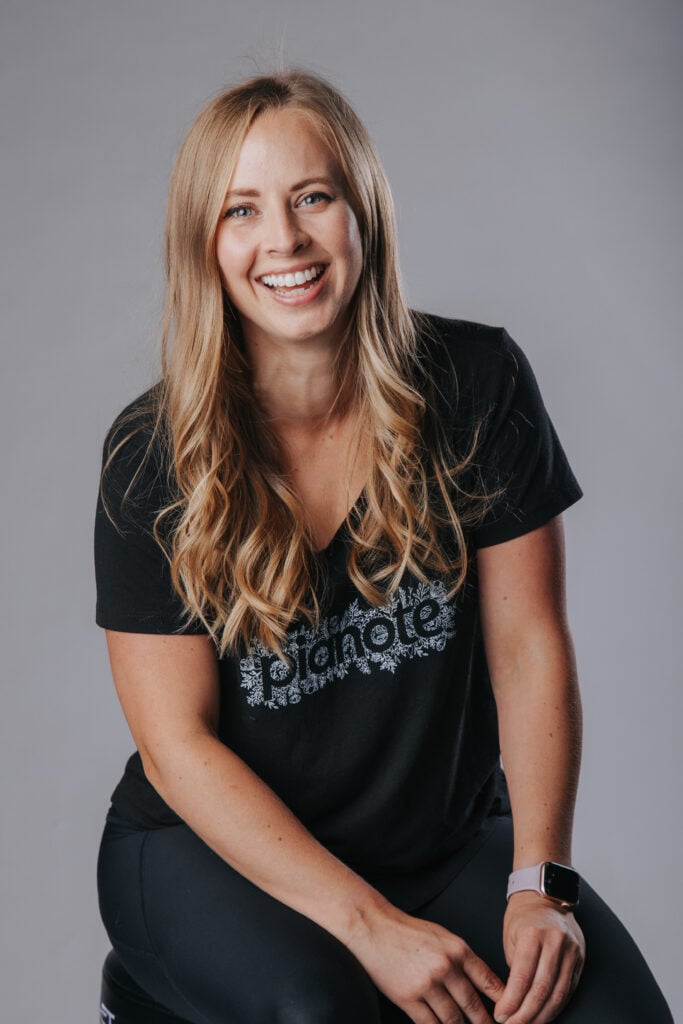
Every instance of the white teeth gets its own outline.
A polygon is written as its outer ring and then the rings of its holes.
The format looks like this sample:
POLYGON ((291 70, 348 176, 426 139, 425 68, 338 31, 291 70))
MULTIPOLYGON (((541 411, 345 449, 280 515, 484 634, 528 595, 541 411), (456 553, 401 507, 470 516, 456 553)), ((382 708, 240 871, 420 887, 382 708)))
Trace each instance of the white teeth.
POLYGON ((310 284, 307 283, 306 286, 297 287, 291 288, 285 290, 275 289, 275 293, 279 295, 285 295, 289 297, 304 294, 310 289, 310 284))
POLYGON ((294 273, 275 275, 273 274, 261 276, 261 280, 266 286, 281 288, 293 288, 311 281, 321 274, 324 268, 322 265, 313 265, 303 271, 298 271, 294 273))

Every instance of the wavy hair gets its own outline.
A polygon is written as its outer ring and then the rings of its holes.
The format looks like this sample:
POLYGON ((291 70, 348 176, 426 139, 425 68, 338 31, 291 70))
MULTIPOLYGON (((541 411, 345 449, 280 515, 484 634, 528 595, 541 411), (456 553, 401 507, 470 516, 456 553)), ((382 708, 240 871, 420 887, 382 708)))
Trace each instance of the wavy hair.
MULTIPOLYGON (((161 378, 148 394, 147 421, 153 425, 151 441, 163 450, 172 501, 157 513, 153 530, 169 561, 172 581, 186 608, 187 620, 199 619, 212 636, 221 655, 258 642, 281 657, 288 627, 297 617, 319 622, 325 576, 298 496, 283 472, 279 442, 255 401, 238 317, 222 284, 216 256, 216 234, 225 196, 243 141, 253 122, 265 112, 291 107, 308 117, 336 160, 361 233, 363 261, 360 279, 351 302, 335 365, 337 404, 347 395, 369 437, 371 472, 360 501, 345 518, 351 540, 347 570, 358 591, 374 606, 390 599, 406 569, 424 581, 429 571, 447 579, 451 597, 463 586, 469 564, 465 529, 479 521, 493 496, 464 490, 461 476, 472 462, 479 429, 473 429, 467 452, 457 455, 435 409, 434 384, 419 341, 430 327, 426 317, 408 309, 401 287, 393 199, 379 159, 364 126, 342 95, 320 76, 298 67, 253 77, 217 94, 197 116, 181 145, 171 177, 165 233, 166 300, 162 323, 161 378)), ((130 437, 129 433, 109 455, 109 461, 130 437)))

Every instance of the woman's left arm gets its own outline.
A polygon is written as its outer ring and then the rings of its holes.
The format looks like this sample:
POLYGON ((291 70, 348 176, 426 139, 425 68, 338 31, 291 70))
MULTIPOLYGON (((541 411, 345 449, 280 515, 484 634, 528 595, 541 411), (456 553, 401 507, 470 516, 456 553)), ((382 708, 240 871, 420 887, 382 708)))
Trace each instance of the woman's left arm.
MULTIPOLYGON (((514 833, 514 870, 548 860, 571 865, 571 836, 581 754, 581 707, 573 646, 566 618, 563 528, 559 515, 545 525, 513 540, 480 549, 477 554, 483 635, 498 715, 501 754, 510 796, 514 833)), ((573 914, 536 893, 525 891, 511 895, 505 916, 503 942, 510 973, 506 987, 495 1008, 495 1020, 516 1024, 542 1024, 554 1020, 573 992, 582 968, 585 952, 583 936, 573 914)))

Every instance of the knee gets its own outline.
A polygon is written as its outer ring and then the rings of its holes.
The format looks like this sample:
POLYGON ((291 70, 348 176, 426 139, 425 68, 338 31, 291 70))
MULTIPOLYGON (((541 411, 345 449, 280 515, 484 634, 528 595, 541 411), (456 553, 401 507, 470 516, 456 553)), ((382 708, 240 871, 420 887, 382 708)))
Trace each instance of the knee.
POLYGON ((301 964, 302 970, 281 980, 273 995, 274 1003, 273 1010, 269 1018, 277 1024, 347 1024, 352 1021, 356 1024, 379 1024, 380 1018, 377 992, 371 980, 360 964, 346 949, 339 956, 322 960, 314 959, 301 964))
POLYGON ((671 1012, 661 991, 644 963, 641 970, 634 969, 616 977, 615 972, 590 970, 585 971, 570 1002, 557 1019, 558 1024, 582 1024, 586 1021, 598 1021, 602 1024, 640 1024, 651 1021, 660 1024, 674 1024, 671 1012))

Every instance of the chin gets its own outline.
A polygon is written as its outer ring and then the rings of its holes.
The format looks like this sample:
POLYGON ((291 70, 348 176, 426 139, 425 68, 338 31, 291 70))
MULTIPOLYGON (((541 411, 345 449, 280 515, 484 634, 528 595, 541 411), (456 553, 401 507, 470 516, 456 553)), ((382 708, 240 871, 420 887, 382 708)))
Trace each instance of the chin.
POLYGON ((339 331, 339 318, 308 316, 304 314, 298 318, 294 317, 289 318, 283 317, 276 323, 272 323, 272 328, 264 324, 262 329, 266 334, 271 333, 275 336, 297 340, 310 340, 327 335, 331 332, 339 331))

